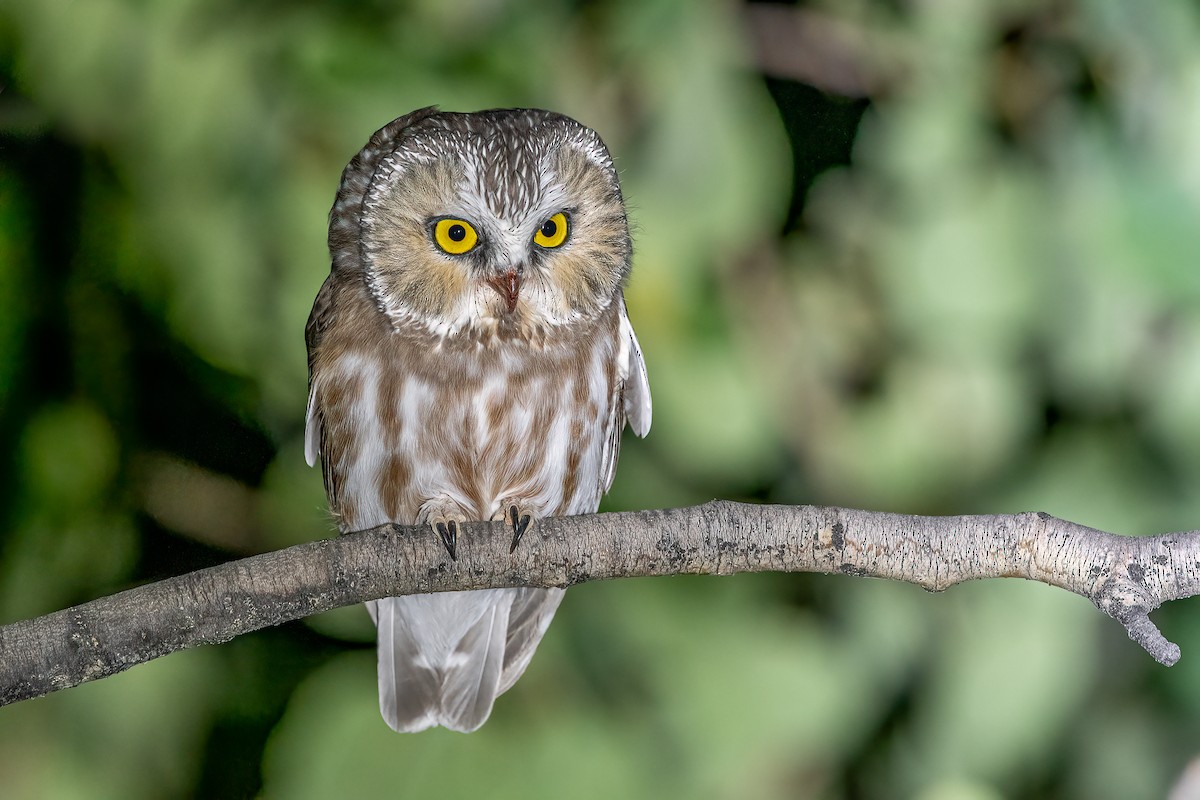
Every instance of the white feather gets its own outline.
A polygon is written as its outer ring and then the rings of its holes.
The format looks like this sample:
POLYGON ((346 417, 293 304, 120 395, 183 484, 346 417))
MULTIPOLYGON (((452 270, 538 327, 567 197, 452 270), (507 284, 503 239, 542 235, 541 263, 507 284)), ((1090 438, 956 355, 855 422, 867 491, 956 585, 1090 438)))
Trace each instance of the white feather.
POLYGON ((652 404, 647 371, 641 348, 628 316, 624 303, 622 303, 620 317, 620 328, 621 366, 624 371, 624 411, 633 432, 640 437, 645 437, 650 429, 652 417, 652 404))
POLYGON ((512 686, 528 664, 564 593, 560 590, 504 589, 386 598, 367 605, 378 628, 378 677, 381 715, 398 732, 414 732, 438 725, 464 733, 478 729, 490 715, 495 698, 512 686))
POLYGON ((306 413, 306 420, 304 444, 304 454, 307 465, 311 467, 315 465, 319 455, 321 430, 315 410, 316 394, 316 387, 312 386, 310 390, 306 413))

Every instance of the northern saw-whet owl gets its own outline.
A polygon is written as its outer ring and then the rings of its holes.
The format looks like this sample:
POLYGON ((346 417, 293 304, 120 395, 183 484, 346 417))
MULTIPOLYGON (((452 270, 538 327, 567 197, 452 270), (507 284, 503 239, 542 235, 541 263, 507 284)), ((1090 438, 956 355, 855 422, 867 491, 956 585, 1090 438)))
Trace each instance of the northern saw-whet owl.
MULTIPOLYGON (((540 110, 496 110, 462 114, 425 108, 397 119, 379 130, 345 168, 330 219, 331 273, 318 293, 306 330, 310 377, 305 453, 310 466, 320 457, 331 514, 343 533, 389 523, 428 525, 455 558, 459 523, 472 520, 504 520, 514 549, 538 517, 593 513, 612 482, 624 423, 643 437, 651 425, 651 399, 643 357, 626 312, 622 289, 631 267, 631 240, 617 174, 606 147, 594 131, 562 115, 540 110)), ((366 604, 377 628, 379 693, 382 716, 396 731, 418 731, 438 724, 459 731, 476 730, 487 718, 496 699, 524 672, 562 597, 562 589, 508 588, 387 598, 366 604)))

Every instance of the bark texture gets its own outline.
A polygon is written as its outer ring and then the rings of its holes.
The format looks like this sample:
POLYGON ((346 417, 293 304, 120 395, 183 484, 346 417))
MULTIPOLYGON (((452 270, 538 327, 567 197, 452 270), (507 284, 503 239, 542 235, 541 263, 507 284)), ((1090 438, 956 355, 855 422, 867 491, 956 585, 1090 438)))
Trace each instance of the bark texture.
POLYGON ((529 531, 515 553, 508 554, 511 532, 500 523, 474 523, 460 529, 457 561, 451 561, 438 538, 424 528, 389 525, 252 557, 129 590, 45 616, 0 627, 0 705, 28 699, 116 673, 183 648, 227 641, 241 634, 365 600, 416 593, 515 586, 560 587, 606 578, 774 571, 836 573, 903 580, 937 592, 968 579, 1021 576, 1082 594, 1125 627, 1130 637, 1166 666, 1178 661, 1180 648, 1165 639, 1147 615, 1164 602, 1197 594, 1200 583, 1200 531, 1139 538, 1114 535, 1038 513, 944 517, 925 517, 827 507, 754 505, 717 501, 687 508, 548 518, 529 531))

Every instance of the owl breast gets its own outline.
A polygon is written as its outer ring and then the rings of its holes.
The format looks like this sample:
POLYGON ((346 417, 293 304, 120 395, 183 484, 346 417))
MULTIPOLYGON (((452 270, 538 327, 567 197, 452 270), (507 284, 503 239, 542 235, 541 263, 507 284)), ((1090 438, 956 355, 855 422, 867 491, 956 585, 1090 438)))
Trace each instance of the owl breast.
POLYGON ((619 430, 616 309, 550 347, 518 341, 489 343, 430 339, 391 331, 382 342, 364 347, 336 348, 324 358, 315 390, 326 444, 324 468, 331 509, 342 530, 357 530, 389 522, 412 524, 423 521, 422 512, 430 503, 452 502, 466 519, 486 520, 495 517, 504 498, 519 497, 536 517, 594 512, 605 489, 602 478, 619 430))

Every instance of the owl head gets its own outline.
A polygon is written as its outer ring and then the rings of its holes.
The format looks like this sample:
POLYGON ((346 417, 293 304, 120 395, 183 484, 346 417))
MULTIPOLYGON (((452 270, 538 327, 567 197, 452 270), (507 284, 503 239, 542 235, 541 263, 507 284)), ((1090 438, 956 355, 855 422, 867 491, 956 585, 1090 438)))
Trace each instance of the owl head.
POLYGON ((401 117, 378 131, 346 168, 331 216, 330 245, 335 270, 360 270, 377 305, 396 324, 418 324, 438 336, 530 334, 594 318, 613 303, 630 268, 631 246, 625 209, 611 157, 597 133, 565 116, 541 110, 496 110, 473 113, 445 113, 429 107, 401 117))

